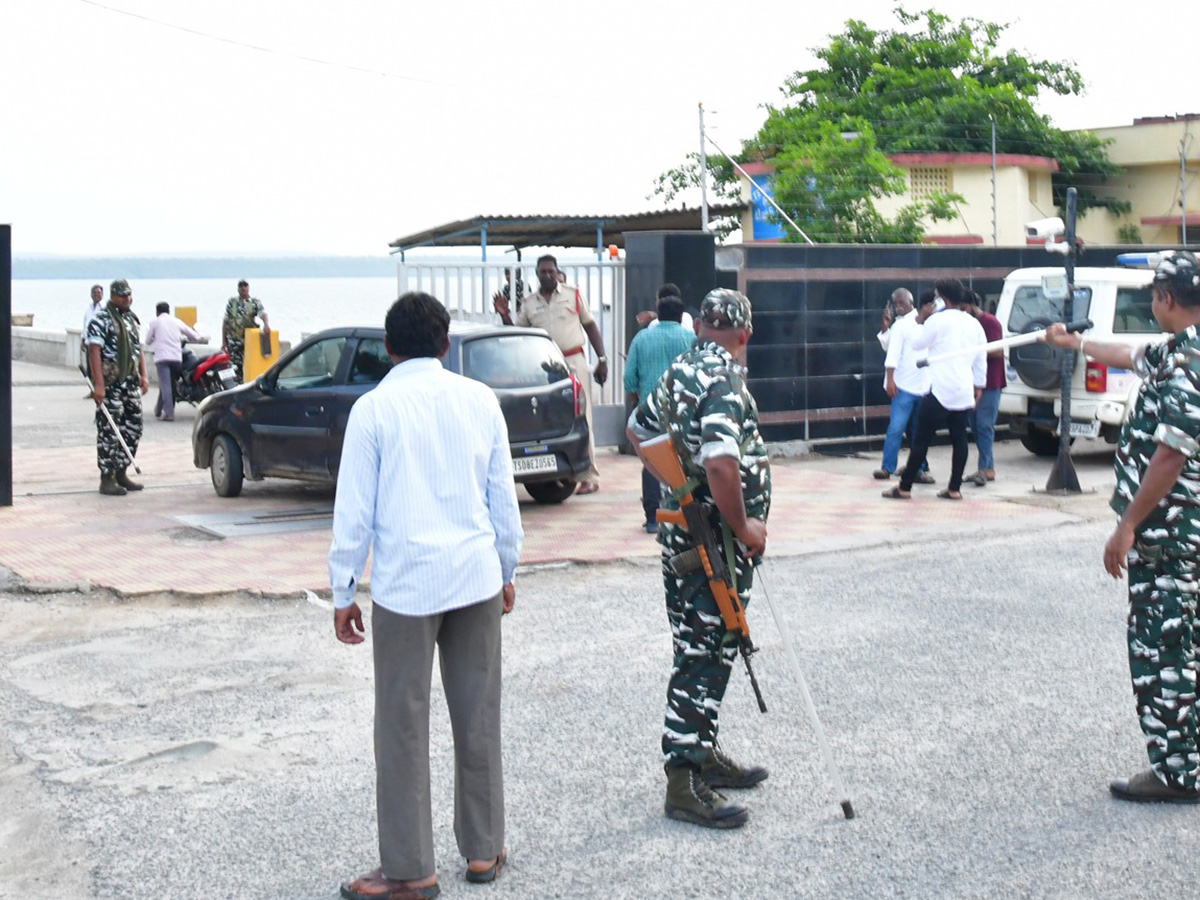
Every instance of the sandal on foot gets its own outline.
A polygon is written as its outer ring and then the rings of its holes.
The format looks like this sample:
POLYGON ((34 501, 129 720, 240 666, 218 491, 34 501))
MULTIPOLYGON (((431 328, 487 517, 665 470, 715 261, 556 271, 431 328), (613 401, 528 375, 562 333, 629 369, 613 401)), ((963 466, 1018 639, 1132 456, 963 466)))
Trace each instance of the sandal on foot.
POLYGON ((507 854, 503 849, 489 868, 477 871, 469 868, 469 861, 465 877, 468 882, 478 884, 486 883, 494 881, 498 878, 506 862, 507 854))
POLYGON ((937 498, 948 500, 962 500, 962 496, 960 492, 956 491, 952 491, 948 488, 937 493, 937 498))
POLYGON ((379 868, 348 883, 343 883, 340 888, 341 896, 347 900, 431 900, 440 894, 440 888, 437 882, 426 886, 416 886, 414 882, 387 878, 379 868))
POLYGON ((887 499, 906 500, 911 499, 911 495, 907 493, 902 492, 901 488, 897 485, 882 493, 882 497, 887 499))
POLYGON ((969 476, 967 476, 962 480, 973 483, 976 487, 982 487, 986 485, 987 481, 986 475, 983 471, 979 471, 969 476))

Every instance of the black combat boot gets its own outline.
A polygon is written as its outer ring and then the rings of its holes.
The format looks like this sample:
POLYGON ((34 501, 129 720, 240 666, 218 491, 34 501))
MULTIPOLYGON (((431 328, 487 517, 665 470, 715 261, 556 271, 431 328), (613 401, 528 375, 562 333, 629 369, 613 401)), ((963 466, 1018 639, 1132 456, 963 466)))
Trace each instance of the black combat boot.
POLYGON ((102 494, 116 496, 123 496, 127 494, 127 490, 117 483, 113 474, 106 474, 102 473, 100 482, 99 491, 102 494))
POLYGON ((723 751, 720 746, 715 744, 702 765, 701 773, 706 782, 713 788, 749 788, 765 780, 768 776, 767 768, 759 766, 741 766, 723 751))
POLYGON ((116 471, 115 476, 116 484, 128 491, 139 491, 143 489, 143 484, 135 482, 128 478, 127 471, 125 468, 116 471))
POLYGON ((740 827, 748 821, 749 813, 748 808, 730 802, 710 787, 697 769, 686 767, 666 767, 668 782, 664 810, 667 817, 709 828, 728 829, 740 827))

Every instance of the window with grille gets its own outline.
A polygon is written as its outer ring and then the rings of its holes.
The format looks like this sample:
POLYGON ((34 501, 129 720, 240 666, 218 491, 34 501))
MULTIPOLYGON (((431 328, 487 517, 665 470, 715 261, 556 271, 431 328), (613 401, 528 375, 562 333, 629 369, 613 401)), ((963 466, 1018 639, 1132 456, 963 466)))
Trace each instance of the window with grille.
POLYGON ((910 170, 910 193, 914 199, 921 199, 935 193, 948 193, 952 191, 952 179, 950 169, 942 167, 917 167, 910 170))

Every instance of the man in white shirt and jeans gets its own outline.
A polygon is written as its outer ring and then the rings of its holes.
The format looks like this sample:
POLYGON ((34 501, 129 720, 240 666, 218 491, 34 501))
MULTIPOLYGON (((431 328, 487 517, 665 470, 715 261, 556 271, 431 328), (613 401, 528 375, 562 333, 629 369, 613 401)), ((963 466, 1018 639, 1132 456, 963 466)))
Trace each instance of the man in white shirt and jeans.
MULTIPOLYGON (((898 486, 884 492, 883 497, 891 499, 910 499, 912 486, 925 459, 935 432, 942 427, 948 427, 953 447, 951 474, 947 488, 937 494, 941 499, 962 500, 960 489, 968 455, 967 430, 971 411, 982 392, 986 379, 986 356, 981 352, 966 353, 929 364, 931 390, 923 399, 920 407, 916 437, 898 486)), ((964 286, 956 279, 942 279, 935 283, 936 294, 945 302, 945 309, 929 317, 910 343, 914 350, 927 350, 930 358, 983 345, 987 342, 982 327, 970 312, 964 286)))
MULTIPOLYGON (((914 307, 911 292, 902 288, 892 293, 892 301, 898 315, 887 331, 881 333, 880 338, 886 349, 884 388, 891 400, 890 419, 883 449, 882 466, 873 473, 875 479, 885 480, 898 470, 898 456, 903 438, 907 435, 911 452, 918 410, 922 397, 930 391, 930 377, 928 369, 919 367, 918 363, 926 358, 927 353, 911 348, 911 341, 920 331, 920 325, 933 312, 934 296, 932 291, 924 292, 920 308, 914 307)), ((930 484, 934 481, 926 465, 916 478, 917 483, 930 484)))
POLYGON ((349 645, 363 642, 363 619, 354 594, 373 545, 371 581, 376 716, 374 728, 380 867, 340 888, 345 898, 432 898, 439 892, 433 846, 429 753, 429 699, 435 646, 454 737, 455 771, 454 831, 471 883, 495 880, 504 865, 504 807, 501 760, 501 616, 514 608, 514 576, 523 536, 515 490, 507 428, 497 398, 488 386, 444 369, 440 361, 449 350, 449 316, 440 302, 426 293, 407 293, 394 303, 386 318, 386 347, 394 366, 376 388, 362 396, 350 410, 339 471, 329 563, 336 638, 349 645))

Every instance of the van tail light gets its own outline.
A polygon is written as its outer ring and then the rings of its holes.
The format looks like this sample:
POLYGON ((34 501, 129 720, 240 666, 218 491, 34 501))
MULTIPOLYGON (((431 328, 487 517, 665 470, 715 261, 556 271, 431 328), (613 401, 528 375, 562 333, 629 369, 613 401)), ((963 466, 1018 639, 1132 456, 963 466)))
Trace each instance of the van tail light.
POLYGON ((1107 366, 1099 362, 1093 360, 1088 362, 1086 366, 1085 382, 1086 392, 1097 393, 1103 393, 1107 391, 1107 366))
POLYGON ((574 414, 575 418, 580 417, 583 413, 582 383, 573 372, 570 376, 572 387, 574 407, 574 414))

